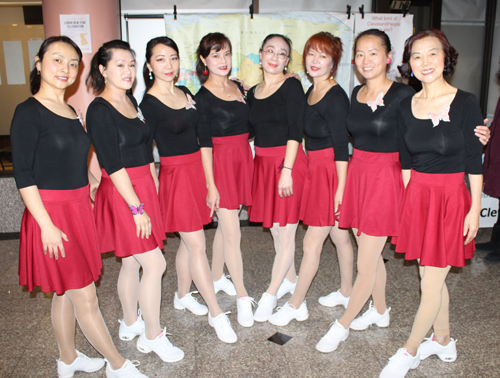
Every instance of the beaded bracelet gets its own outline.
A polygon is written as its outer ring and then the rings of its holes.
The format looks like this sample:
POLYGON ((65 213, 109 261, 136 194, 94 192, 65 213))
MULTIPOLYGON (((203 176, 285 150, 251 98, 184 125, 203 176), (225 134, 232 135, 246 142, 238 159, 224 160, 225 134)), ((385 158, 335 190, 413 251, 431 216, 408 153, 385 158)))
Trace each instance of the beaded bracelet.
POLYGON ((128 205, 128 206, 131 211, 133 215, 143 214, 144 212, 144 203, 142 203, 138 206, 128 205))

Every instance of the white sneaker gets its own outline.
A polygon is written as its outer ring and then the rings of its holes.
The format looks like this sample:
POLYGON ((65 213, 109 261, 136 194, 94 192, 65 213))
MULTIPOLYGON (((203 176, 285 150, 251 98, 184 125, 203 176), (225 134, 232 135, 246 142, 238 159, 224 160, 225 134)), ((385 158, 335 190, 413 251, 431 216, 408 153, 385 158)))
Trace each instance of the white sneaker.
POLYGON ((260 301, 258 302, 258 306, 256 311, 254 314, 254 320, 258 322, 264 322, 268 320, 277 304, 277 297, 273 296, 266 292, 264 292, 261 297, 260 301))
POLYGON ((367 311, 361 316, 353 320, 350 326, 351 329, 360 331, 366 329, 373 324, 376 324, 378 327, 383 328, 388 327, 390 323, 390 318, 389 313, 391 309, 390 307, 385 310, 384 314, 379 314, 376 308, 372 304, 371 300, 367 311))
POLYGON ((278 326, 284 326, 288 324, 292 319, 296 319, 298 321, 303 321, 307 320, 309 315, 307 309, 306 302, 305 300, 297 310, 295 307, 288 302, 281 308, 279 308, 277 312, 271 315, 268 320, 272 324, 278 326))
POLYGON ((235 333, 227 316, 230 312, 224 313, 223 312, 216 317, 212 317, 209 312, 208 317, 209 324, 215 329, 217 335, 220 340, 226 343, 235 343, 237 340, 237 336, 235 333))
POLYGON ((137 320, 133 324, 129 326, 121 319, 117 320, 120 324, 119 331, 119 337, 121 340, 128 341, 133 340, 136 336, 140 335, 144 332, 145 328, 145 324, 142 318, 141 314, 141 310, 139 308, 137 320))
POLYGON ((420 360, 424 360, 432 355, 437 355, 442 361, 447 362, 454 362, 457 357, 456 340, 452 339, 446 346, 441 345, 436 341, 434 341, 434 334, 432 334, 430 338, 426 338, 424 342, 420 345, 419 350, 420 356, 420 360))
POLYGON ((254 323, 254 317, 253 313, 252 308, 255 302, 253 298, 248 296, 244 296, 246 297, 241 297, 237 299, 237 309, 238 313, 237 315, 237 319, 240 325, 244 327, 251 327, 254 323))
POLYGON ((87 373, 95 372, 103 367, 105 362, 103 358, 90 358, 85 355, 77 350, 76 351, 77 357, 72 363, 68 365, 58 359, 57 364, 58 378, 69 378, 73 377, 76 371, 83 371, 87 373))
POLYGON ((215 293, 217 293, 221 290, 225 292, 227 294, 231 296, 235 296, 237 293, 234 284, 227 278, 230 278, 230 275, 227 275, 227 276, 223 274, 219 280, 215 281, 214 282, 214 287, 215 293))
POLYGON ((278 298, 276 299, 281 299, 282 297, 288 293, 294 294, 293 293, 297 284, 297 280, 294 284, 285 278, 282 283, 278 289, 276 297, 278 298))
POLYGON ((345 308, 347 308, 349 301, 349 297, 343 297, 345 296, 340 293, 340 290, 330 293, 329 295, 320 297, 317 301, 322 305, 326 307, 335 307, 339 305, 341 305, 345 308))
POLYGON ((381 372, 379 378, 404 378, 410 369, 416 369, 420 362, 420 356, 418 350, 416 356, 412 356, 411 354, 407 352, 406 348, 400 348, 395 355, 390 358, 389 362, 381 372))
POLYGON ((184 352, 180 348, 173 346, 167 337, 166 328, 164 328, 158 336, 153 340, 148 340, 146 337, 145 332, 141 334, 137 342, 137 348, 140 352, 145 353, 155 352, 164 362, 174 362, 182 360, 184 357, 184 352))
POLYGON ((183 310, 187 309, 196 315, 201 316, 208 314, 208 307, 198 302, 197 298, 192 295, 198 293, 198 291, 194 291, 187 294, 182 298, 179 299, 177 291, 175 292, 174 299, 174 308, 178 310, 183 310))
POLYGON ((340 342, 346 340, 349 334, 349 329, 346 329, 336 320, 331 326, 329 330, 317 344, 316 347, 317 350, 323 353, 328 353, 336 350, 340 342))
POLYGON ((109 378, 149 378, 140 372, 136 367, 141 364, 137 361, 131 362, 130 360, 126 360, 123 366, 117 370, 113 370, 109 362, 106 360, 107 364, 106 369, 106 377, 109 378))

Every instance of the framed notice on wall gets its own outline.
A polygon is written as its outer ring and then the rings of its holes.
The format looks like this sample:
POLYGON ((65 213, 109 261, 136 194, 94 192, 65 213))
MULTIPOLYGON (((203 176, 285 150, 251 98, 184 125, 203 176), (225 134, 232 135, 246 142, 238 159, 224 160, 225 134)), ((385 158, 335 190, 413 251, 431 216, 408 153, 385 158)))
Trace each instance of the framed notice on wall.
POLYGON ((92 53, 91 37, 90 24, 90 18, 88 14, 80 15, 66 15, 60 14, 60 22, 61 34, 70 38, 78 45, 83 53, 92 53))

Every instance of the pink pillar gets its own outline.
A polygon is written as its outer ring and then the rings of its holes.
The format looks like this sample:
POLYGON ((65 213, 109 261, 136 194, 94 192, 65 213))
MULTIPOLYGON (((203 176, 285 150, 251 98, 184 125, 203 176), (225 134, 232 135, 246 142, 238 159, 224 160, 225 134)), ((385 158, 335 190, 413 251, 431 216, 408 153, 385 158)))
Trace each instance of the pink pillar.
MULTIPOLYGON (((67 100, 76 110, 85 116, 87 108, 90 103, 94 98, 94 94, 88 92, 85 84, 85 80, 89 72, 91 60, 94 54, 103 43, 115 39, 120 39, 120 23, 119 0, 43 0, 42 5, 43 16, 45 32, 45 38, 61 34, 60 23, 60 14, 88 14, 90 19, 92 53, 84 53, 81 67, 80 69, 81 73, 77 81, 67 90, 67 100)), ((101 174, 94 152, 89 160, 89 162, 92 173, 99 179, 101 174)))

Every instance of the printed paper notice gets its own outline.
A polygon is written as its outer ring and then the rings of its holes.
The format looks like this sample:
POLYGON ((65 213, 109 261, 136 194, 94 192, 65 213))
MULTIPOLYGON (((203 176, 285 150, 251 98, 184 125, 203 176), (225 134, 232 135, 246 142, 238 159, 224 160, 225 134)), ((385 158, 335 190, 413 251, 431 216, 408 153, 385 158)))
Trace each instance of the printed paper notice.
POLYGON ((88 14, 84 15, 65 15, 61 14, 60 19, 61 35, 67 36, 70 38, 79 46, 83 53, 92 53, 91 39, 90 22, 90 18, 88 14))

